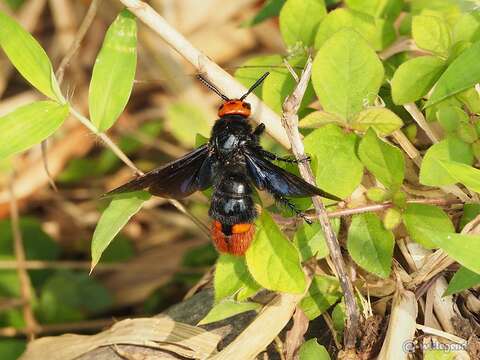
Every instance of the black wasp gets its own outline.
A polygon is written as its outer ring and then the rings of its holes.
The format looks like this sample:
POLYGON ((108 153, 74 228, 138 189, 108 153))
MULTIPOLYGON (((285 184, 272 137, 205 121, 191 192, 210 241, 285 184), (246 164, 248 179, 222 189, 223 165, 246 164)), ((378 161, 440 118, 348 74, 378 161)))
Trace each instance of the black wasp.
POLYGON ((265 150, 260 146, 259 138, 266 128, 262 123, 253 130, 248 120, 251 112, 251 105, 243 100, 269 75, 268 71, 253 84, 247 92, 238 99, 230 99, 223 94, 212 84, 202 77, 198 76, 201 81, 225 101, 218 109, 219 118, 214 125, 209 142, 184 156, 110 191, 107 195, 115 194, 148 188, 149 193, 158 196, 179 199, 187 196, 198 190, 204 190, 213 186, 213 192, 209 214, 213 221, 211 229, 212 237, 218 251, 238 255, 243 255, 252 241, 255 230, 253 222, 258 214, 252 197, 252 185, 261 190, 266 190, 279 202, 291 208, 299 217, 305 215, 288 201, 287 197, 307 197, 318 195, 339 201, 340 199, 313 186, 298 177, 271 163, 272 160, 291 162, 299 162, 288 158, 283 158, 265 150))

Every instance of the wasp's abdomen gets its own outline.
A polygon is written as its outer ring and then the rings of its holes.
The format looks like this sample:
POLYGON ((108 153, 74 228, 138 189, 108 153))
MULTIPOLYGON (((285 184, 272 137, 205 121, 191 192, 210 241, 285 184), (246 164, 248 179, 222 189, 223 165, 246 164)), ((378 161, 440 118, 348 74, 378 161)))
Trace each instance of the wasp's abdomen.
POLYGON ((251 194, 251 189, 244 175, 232 173, 223 176, 217 183, 213 193, 209 215, 214 221, 212 225, 212 238, 218 250, 236 255, 243 255, 253 239, 254 231, 253 221, 256 217, 256 211, 251 194))

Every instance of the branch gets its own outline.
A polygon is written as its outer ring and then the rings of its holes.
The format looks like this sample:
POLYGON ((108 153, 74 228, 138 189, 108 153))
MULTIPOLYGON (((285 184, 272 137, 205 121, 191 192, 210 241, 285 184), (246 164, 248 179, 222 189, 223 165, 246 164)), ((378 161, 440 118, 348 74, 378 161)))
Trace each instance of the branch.
MULTIPOLYGON (((190 62, 197 71, 207 78, 224 93, 229 97, 235 98, 246 92, 246 88, 238 82, 229 74, 212 61, 204 54, 193 46, 189 41, 166 22, 164 18, 145 2, 136 0, 120 0, 124 5, 142 21, 162 38, 168 44, 173 48, 189 62, 190 62)), ((290 143, 284 129, 282 128, 279 116, 259 99, 254 94, 250 94, 247 98, 252 107, 252 119, 258 123, 264 123, 266 127, 266 131, 281 144, 288 149, 290 147, 290 143)))
MULTIPOLYGON (((344 340, 346 350, 351 350, 355 349, 356 338, 359 320, 359 313, 356 305, 353 288, 352 284, 347 274, 341 252, 340 246, 329 220, 328 214, 319 195, 311 198, 316 211, 316 217, 321 224, 335 269, 339 277, 342 289, 345 299, 347 317, 344 340)), ((283 108, 282 123, 286 131, 292 146, 293 153, 297 159, 305 158, 304 146, 302 142, 298 128, 298 117, 297 112, 306 89, 311 75, 312 63, 311 57, 309 57, 300 79, 293 93, 284 101, 283 108)), ((315 185, 315 180, 310 165, 306 162, 299 162, 299 169, 302 176, 310 184, 315 185)))
POLYGON ((69 48, 66 54, 63 58, 55 74, 58 81, 59 85, 63 82, 64 74, 66 68, 78 50, 82 41, 91 25, 94 19, 97 12, 98 7, 100 0, 92 0, 92 1, 82 22, 76 34, 73 42, 69 48))
POLYGON ((10 197, 11 195, 10 204, 10 208, 12 229, 14 244, 14 250, 17 270, 20 281, 20 290, 23 303, 23 314, 26 326, 26 333, 32 341, 33 340, 38 326, 32 308, 32 287, 28 273, 24 264, 25 264, 26 259, 22 236, 19 223, 18 207, 17 206, 14 190, 14 175, 12 174, 9 185, 10 197))

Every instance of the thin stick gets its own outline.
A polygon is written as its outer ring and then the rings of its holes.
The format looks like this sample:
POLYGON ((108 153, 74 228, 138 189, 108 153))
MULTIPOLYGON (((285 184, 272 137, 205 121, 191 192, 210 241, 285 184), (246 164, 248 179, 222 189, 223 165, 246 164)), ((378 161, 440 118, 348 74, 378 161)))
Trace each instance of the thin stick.
POLYGON ((64 74, 66 68, 78 50, 82 41, 91 25, 95 17, 99 4, 100 0, 92 0, 85 16, 76 34, 73 42, 68 50, 66 54, 63 58, 55 74, 60 85, 63 82, 64 74))
MULTIPOLYGON (((347 209, 343 209, 335 211, 328 212, 328 217, 333 218, 341 217, 345 216, 349 216, 362 213, 383 211, 396 205, 392 202, 385 202, 385 203, 360 206, 355 208, 347 209)), ((415 199, 407 200, 407 204, 427 204, 443 206, 447 206, 455 204, 461 204, 464 202, 457 199, 435 198, 430 199, 415 199)), ((308 218, 312 218, 314 217, 309 215, 308 218)))
POLYGON ((31 291, 32 287, 29 276, 24 264, 26 259, 22 236, 19 223, 19 217, 17 204, 14 191, 14 175, 12 174, 9 184, 10 200, 10 212, 14 244, 14 254, 15 252, 17 270, 20 281, 20 289, 22 300, 24 301, 23 308, 23 314, 26 326, 26 332, 30 340, 34 340, 36 330, 38 326, 32 308, 32 300, 33 296, 31 291))
POLYGON ((417 47, 416 47, 415 43, 412 39, 408 38, 399 38, 398 40, 382 51, 378 54, 378 55, 381 60, 385 60, 392 56, 401 52, 408 51, 416 51, 421 50, 417 47))
MULTIPOLYGON (((238 82, 229 74, 212 61, 204 54, 193 46, 187 39, 167 23, 164 18, 157 13, 152 7, 143 1, 135 0, 119 0, 143 22, 155 32, 166 42, 188 61, 192 64, 195 69, 212 83, 223 93, 230 98, 238 98, 248 90, 238 82)), ((266 131, 281 144, 286 148, 290 148, 290 143, 284 129, 281 125, 279 116, 258 98, 253 94, 249 94, 248 101, 252 107, 252 119, 258 123, 263 122, 266 126, 266 131)))
POLYGON ((79 121, 93 133, 101 139, 112 151, 116 156, 126 164, 129 168, 133 170, 136 175, 141 176, 145 174, 134 165, 134 164, 126 155, 105 133, 99 132, 89 119, 84 116, 74 108, 71 105, 70 110, 71 114, 75 116, 79 121))
MULTIPOLYGON (((346 351, 355 349, 358 325, 360 316, 356 305, 353 288, 352 284, 347 274, 341 252, 340 246, 330 223, 327 212, 320 197, 316 196, 311 198, 316 211, 316 217, 321 224, 335 269, 339 277, 340 282, 345 299, 346 311, 346 325, 344 334, 344 343, 346 351)), ((312 65, 312 59, 309 57, 296 87, 292 94, 284 101, 283 108, 282 123, 287 133, 294 154, 297 159, 301 159, 305 158, 304 146, 302 142, 298 128, 298 117, 297 112, 306 89, 311 75, 312 65)), ((306 162, 300 162, 299 167, 300 173, 305 180, 315 186, 315 180, 310 165, 306 162)))
POLYGON ((439 142, 439 137, 433 130, 427 122, 424 116, 415 103, 409 103, 402 106, 409 112, 409 113, 415 121, 426 134, 429 138, 434 144, 438 142, 439 142))

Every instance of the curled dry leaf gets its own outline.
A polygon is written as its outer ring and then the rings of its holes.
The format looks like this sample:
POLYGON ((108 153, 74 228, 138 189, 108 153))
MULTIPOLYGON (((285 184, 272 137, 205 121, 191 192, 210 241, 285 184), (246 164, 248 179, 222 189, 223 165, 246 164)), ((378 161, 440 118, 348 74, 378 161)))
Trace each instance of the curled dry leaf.
POLYGON ((19 360, 34 360, 42 358, 44 354, 48 354, 49 360, 72 360, 99 347, 120 344, 128 344, 166 350, 187 358, 205 359, 212 355, 216 350, 217 345, 221 338, 220 336, 196 327, 177 322, 165 316, 166 317, 152 318, 126 319, 117 323, 107 330, 92 336, 68 334, 57 337, 45 337, 32 342, 19 360))

